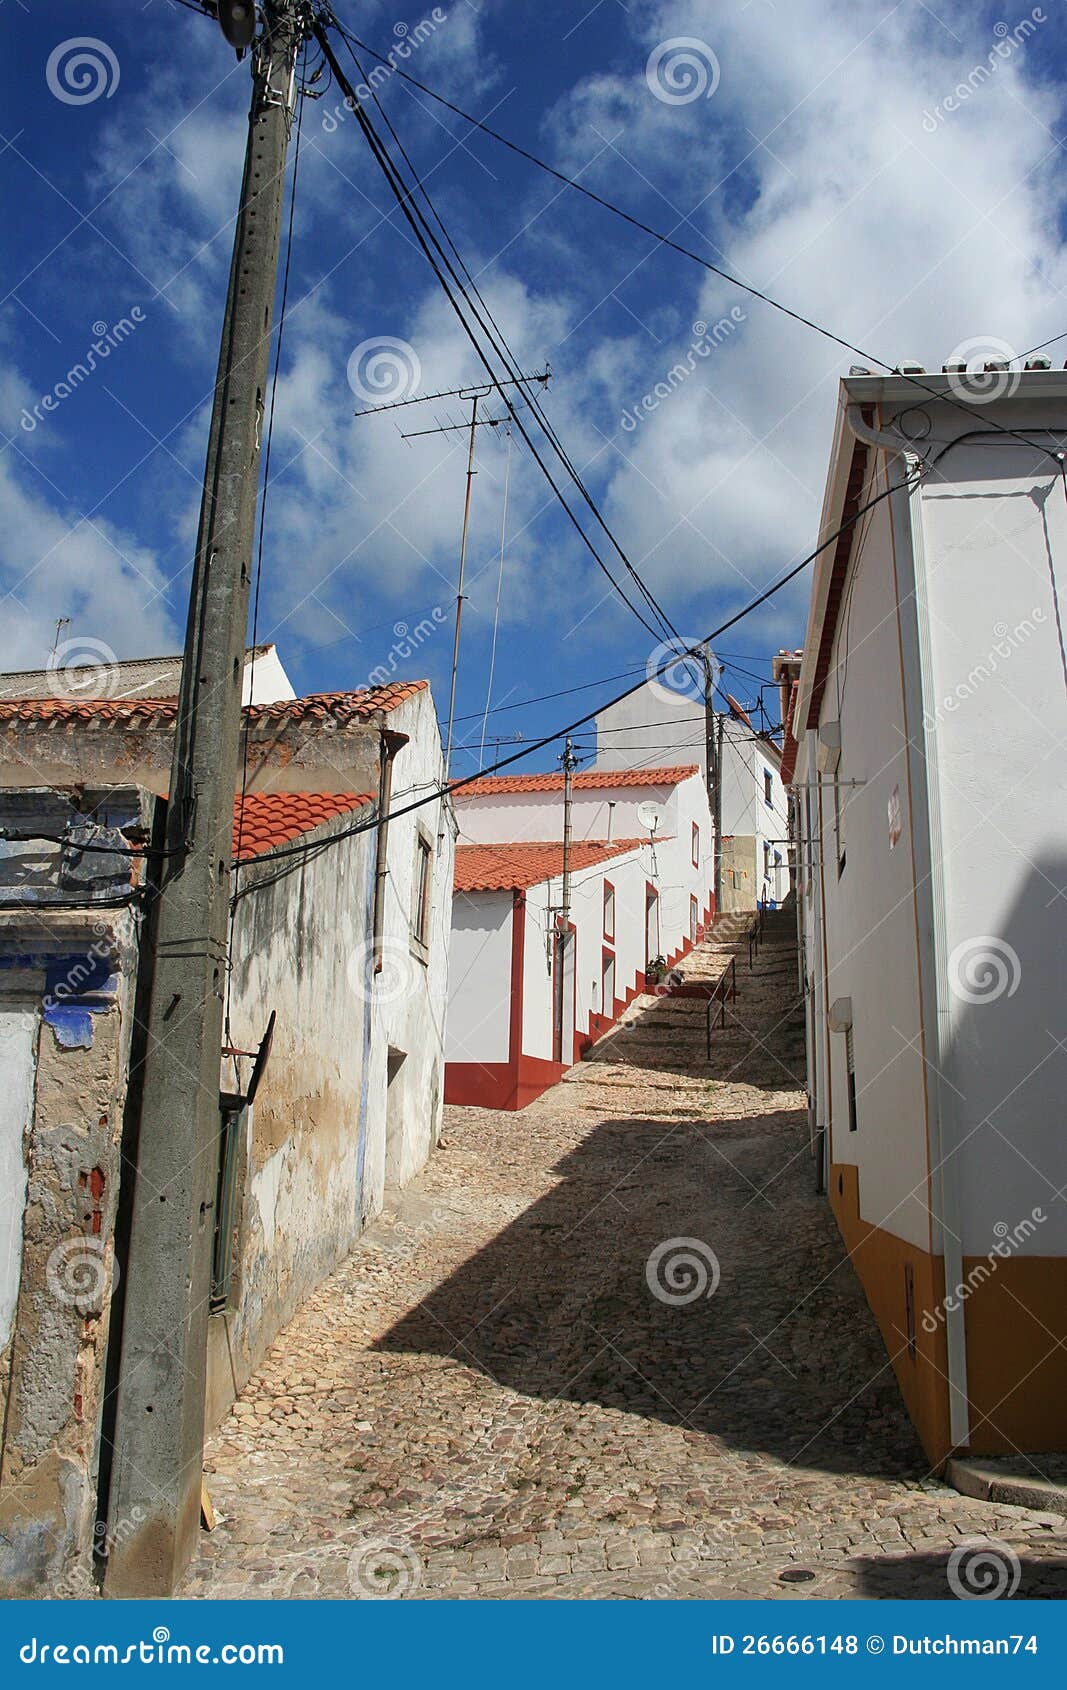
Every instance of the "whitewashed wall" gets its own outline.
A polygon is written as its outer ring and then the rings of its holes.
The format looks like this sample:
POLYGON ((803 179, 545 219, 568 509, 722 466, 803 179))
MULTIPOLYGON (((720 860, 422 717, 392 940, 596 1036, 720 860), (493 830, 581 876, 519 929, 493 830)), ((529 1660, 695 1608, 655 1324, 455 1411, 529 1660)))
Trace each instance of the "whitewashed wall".
MULTIPOLYGON (((1042 1201, 1048 1218, 1021 1247, 1021 1253, 1047 1255, 1067 1252, 1067 1205, 1050 1197, 1063 1182, 1063 1101, 1067 1091, 1067 1055, 1055 1045, 1067 1025, 1067 783, 1064 776, 1064 740, 1067 733, 1067 664, 1064 653, 1067 517, 1062 474, 1048 456, 1011 441, 956 446, 924 490, 920 507, 931 637, 932 686, 926 709, 935 722, 944 864, 949 1040, 945 1105, 960 1155, 964 1251, 977 1255, 992 1247, 998 1222, 1012 1226, 1042 1201)), ((1065 428, 1061 403, 1025 412, 1005 404, 991 416, 1014 429, 1065 428)))
MULTIPOLYGON (((846 868, 838 875, 831 788, 818 784, 812 792, 812 819, 821 840, 827 962, 824 1009, 840 998, 851 998, 857 1089, 857 1132, 848 1131, 845 1034, 819 1028, 816 1113, 821 1122, 832 1118, 831 1160, 858 1167, 861 1217, 924 1249, 930 1248, 924 1072, 920 1048, 920 1000, 905 748, 910 725, 905 720, 889 506, 885 501, 872 512, 866 538, 846 584, 850 613, 840 619, 821 709, 822 724, 841 719, 842 746, 840 764, 846 868), (905 830, 895 847, 890 845, 888 807, 895 791, 904 810, 905 830)), ((798 763, 797 782, 820 781, 806 748, 798 763)), ((821 957, 808 957, 811 979, 822 975, 821 957)))
POLYGON ((503 1063, 509 1059, 510 1011, 512 955, 513 893, 507 892, 455 893, 453 901, 449 975, 449 1001, 446 1030, 446 1057, 449 1062, 503 1063))

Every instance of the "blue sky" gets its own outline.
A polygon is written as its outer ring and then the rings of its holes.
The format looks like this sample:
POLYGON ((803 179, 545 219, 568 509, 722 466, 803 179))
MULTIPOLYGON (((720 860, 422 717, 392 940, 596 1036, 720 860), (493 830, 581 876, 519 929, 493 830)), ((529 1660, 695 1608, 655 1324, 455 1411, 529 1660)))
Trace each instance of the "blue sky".
MULTIPOLYGON (((409 36, 412 73, 637 215, 887 361, 916 357, 934 369, 958 349, 1018 353, 1067 329, 1063 151, 1067 32, 1061 0, 1009 10, 950 3, 694 2, 389 5, 336 0, 337 15, 382 52, 409 36)), ((0 329, 0 662, 12 669, 44 663, 62 615, 65 638, 128 656, 180 645, 250 83, 214 24, 172 0, 3 0, 7 238, 0 329), (107 359, 67 395, 57 389, 102 331, 127 321, 107 359), (93 37, 97 82, 68 82, 71 40, 93 37)), ((545 407, 623 546, 686 639, 722 621, 815 544, 838 381, 851 357, 565 189, 392 77, 380 97, 523 367, 554 369, 545 407), (679 363, 687 376, 656 392, 679 363)), ((402 343, 396 372, 406 394, 469 383, 481 368, 399 217, 365 144, 331 88, 304 107, 291 279, 267 515, 259 638, 275 641, 299 691, 357 687, 381 667, 428 675, 445 708, 466 447, 460 433, 402 442, 397 429, 462 420, 456 402, 355 419, 367 343, 402 343), (395 629, 421 625, 417 652, 403 656, 395 629)), ((519 709, 528 698, 643 669, 656 642, 610 591, 518 438, 513 441, 490 735, 540 735, 613 691, 611 684, 519 709)), ((476 766, 496 600, 508 445, 502 429, 480 431, 459 690, 460 773, 476 766)), ((727 685, 751 704, 773 650, 803 638, 807 576, 723 640, 727 685)))

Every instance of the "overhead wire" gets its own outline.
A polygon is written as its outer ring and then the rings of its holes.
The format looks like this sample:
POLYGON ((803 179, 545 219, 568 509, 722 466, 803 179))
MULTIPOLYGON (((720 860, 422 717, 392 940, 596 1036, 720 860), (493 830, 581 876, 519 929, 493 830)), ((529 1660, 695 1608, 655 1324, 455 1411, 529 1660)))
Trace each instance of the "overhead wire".
MULTIPOLYGON (((459 253, 375 91, 371 96, 412 176, 415 186, 409 189, 391 159, 333 53, 324 26, 317 24, 317 36, 334 74, 401 209, 488 376, 496 384, 496 376, 441 271, 442 264, 511 378, 517 381, 543 433, 599 525, 604 530, 651 613, 661 622, 661 630, 652 628, 615 579, 574 514, 525 428, 509 395, 500 390, 500 398, 587 549, 623 601, 657 641, 663 632, 680 639, 673 625, 613 535, 534 394, 522 380, 521 371, 466 264, 459 253), (472 303, 467 290, 414 198, 420 192, 465 275, 481 309, 472 303), (440 263, 434 259, 427 242, 436 250, 440 263)), ((362 79, 366 80, 347 31, 334 20, 362 79)))
MULTIPOLYGON (((506 768, 534 753, 556 743, 595 718, 599 711, 633 696, 650 680, 668 672, 677 660, 676 656, 666 663, 605 703, 540 738, 523 745, 518 751, 480 771, 438 784, 424 797, 338 832, 320 843, 325 849, 400 818, 506 768)), ((693 655, 759 608, 797 576, 873 507, 896 491, 908 491, 922 479, 923 471, 920 466, 897 487, 890 485, 859 507, 814 549, 733 615, 692 645, 688 654, 693 655)), ((270 861, 302 856, 319 846, 310 847, 297 843, 272 849, 270 861)), ((243 896, 243 889, 233 896, 243 896)))
MULTIPOLYGON (((920 391, 971 414, 974 409, 967 401, 924 384, 916 373, 905 373, 816 321, 695 252, 547 162, 401 68, 339 23, 334 14, 333 23, 352 48, 353 44, 382 64, 387 64, 394 74, 531 164, 653 239, 796 322, 887 373, 897 375, 920 391)), ((989 418, 994 429, 1055 456, 1053 452, 1024 435, 989 418)))

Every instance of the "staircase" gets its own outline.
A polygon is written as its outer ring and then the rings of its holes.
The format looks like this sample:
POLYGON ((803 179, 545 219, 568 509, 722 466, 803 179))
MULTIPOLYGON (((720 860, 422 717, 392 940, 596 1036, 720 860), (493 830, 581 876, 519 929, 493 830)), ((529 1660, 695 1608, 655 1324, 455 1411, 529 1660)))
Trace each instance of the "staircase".
POLYGON ((773 1090, 804 1090, 806 1081, 804 1004, 798 981, 795 909, 791 901, 785 908, 765 912, 759 941, 750 948, 747 932, 733 915, 719 919, 706 939, 683 961, 683 990, 673 992, 665 982, 658 994, 651 991, 636 999, 612 1033, 594 1045, 586 1055, 585 1063, 619 1064, 644 1071, 657 1070, 709 1080, 738 1080, 773 1090), (709 994, 731 965, 737 995, 709 1003, 709 994), (706 987, 704 995, 693 995, 693 987, 706 987))

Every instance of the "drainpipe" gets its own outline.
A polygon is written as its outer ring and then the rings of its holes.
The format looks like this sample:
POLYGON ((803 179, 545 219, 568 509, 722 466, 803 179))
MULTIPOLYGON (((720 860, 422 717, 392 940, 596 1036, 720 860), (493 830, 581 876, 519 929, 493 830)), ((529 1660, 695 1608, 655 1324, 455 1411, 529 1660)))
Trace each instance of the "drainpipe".
MULTIPOLYGON (((959 1171, 953 1159, 951 1099, 945 1073, 951 1042, 951 1008, 946 994, 948 939, 940 812, 937 740, 925 727, 924 699, 933 694, 932 651, 919 485, 907 489, 908 545, 893 551, 895 570, 904 562, 912 571, 911 581, 896 584, 902 631, 903 677, 908 733, 908 768, 913 812, 926 819, 925 831, 911 827, 916 890, 922 1024, 927 1060, 927 1086, 930 1093, 931 1211, 940 1233, 947 1293, 964 1280, 959 1171), (922 753, 912 745, 912 733, 922 730, 922 753)), ((945 1307, 951 1443, 958 1449, 970 1441, 964 1308, 957 1298, 945 1307)), ((868 425, 858 404, 846 407, 846 423, 857 440, 904 460, 905 475, 926 461, 899 437, 868 425)))
POLYGON ((383 949, 385 896, 388 867, 389 810, 391 802, 393 766, 396 755, 401 748, 408 743, 409 736, 384 727, 384 716, 379 713, 379 779, 377 803, 378 825, 376 831, 375 871, 372 916, 372 944, 373 972, 376 976, 383 968, 383 949))

